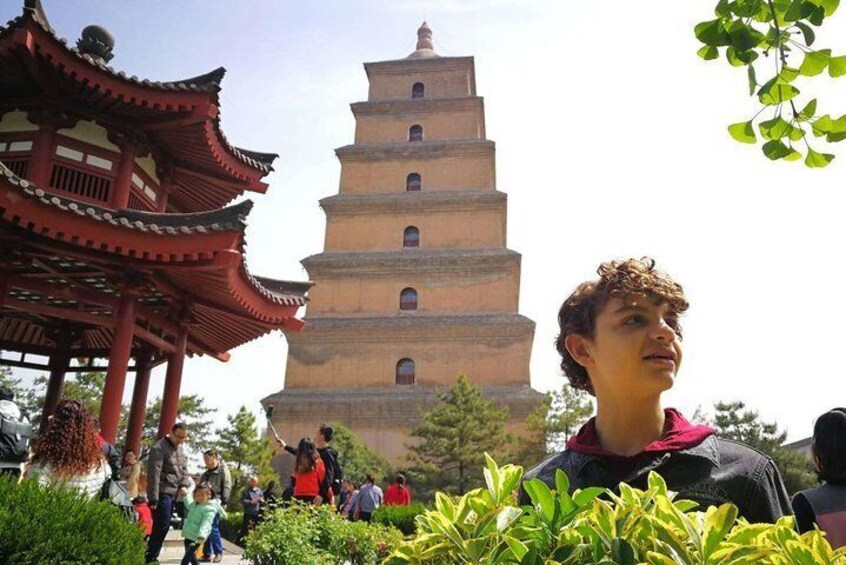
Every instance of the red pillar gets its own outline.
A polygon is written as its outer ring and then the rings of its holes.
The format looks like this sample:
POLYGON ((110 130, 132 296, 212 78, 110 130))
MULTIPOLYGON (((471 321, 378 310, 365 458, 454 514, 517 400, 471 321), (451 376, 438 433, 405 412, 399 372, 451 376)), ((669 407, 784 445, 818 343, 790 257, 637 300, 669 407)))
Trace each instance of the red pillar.
POLYGON ((132 175, 134 171, 135 163, 135 158, 139 150, 134 144, 128 143, 122 146, 121 158, 119 162, 115 180, 112 188, 111 203, 115 209, 126 208, 128 205, 132 182, 132 175))
POLYGON ((140 443, 143 432, 143 428, 146 412, 146 405, 151 371, 149 354, 145 354, 136 360, 136 374, 129 417, 126 444, 125 442, 124 450, 132 449, 136 454, 139 454, 140 443))
POLYGON ((70 358, 66 351, 61 351, 50 356, 49 366, 50 372, 39 429, 40 433, 45 431, 49 417, 53 414, 62 395, 65 374, 70 358))
POLYGON ((43 188, 48 188, 52 169, 52 159, 54 150, 56 129, 56 124, 51 121, 46 121, 40 125, 33 144, 29 165, 27 171, 27 176, 29 180, 37 186, 43 188))
POLYGON ((122 291, 117 311, 115 332, 111 349, 102 400, 100 413, 101 435, 108 442, 114 444, 119 421, 126 376, 132 346, 136 317, 135 312, 137 295, 130 291, 122 291))
POLYGON ((163 394, 159 427, 157 437, 162 438, 170 432, 177 419, 182 372, 187 342, 187 325, 182 325, 176 341, 176 351, 170 354, 168 359, 166 377, 163 394))

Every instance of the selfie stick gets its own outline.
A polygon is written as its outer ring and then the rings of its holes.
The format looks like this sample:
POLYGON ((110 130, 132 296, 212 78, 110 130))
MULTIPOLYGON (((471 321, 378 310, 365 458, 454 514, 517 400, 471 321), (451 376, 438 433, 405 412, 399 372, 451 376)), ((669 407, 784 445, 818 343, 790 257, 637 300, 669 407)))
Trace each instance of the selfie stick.
POLYGON ((281 444, 283 442, 274 427, 271 420, 274 407, 271 405, 266 408, 265 413, 267 421, 268 426, 272 432, 277 442, 281 444))

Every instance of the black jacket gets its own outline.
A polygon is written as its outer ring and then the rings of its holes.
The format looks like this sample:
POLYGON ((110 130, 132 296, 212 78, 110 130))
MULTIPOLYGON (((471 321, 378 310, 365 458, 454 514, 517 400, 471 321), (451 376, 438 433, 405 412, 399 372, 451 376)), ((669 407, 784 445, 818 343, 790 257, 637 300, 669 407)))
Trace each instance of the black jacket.
MULTIPOLYGON (((678 498, 692 500, 700 504, 700 510, 730 502, 737 506, 741 515, 751 522, 775 522, 779 517, 792 514, 790 501, 779 473, 772 459, 748 446, 711 436, 695 446, 681 451, 640 454, 633 469, 623 474, 614 467, 612 459, 566 450, 551 457, 527 473, 525 479, 538 478, 554 489, 554 470, 561 468, 569 477, 571 490, 595 486, 617 489, 619 483, 624 482, 638 489, 646 490, 649 471, 654 470, 664 478, 669 489, 679 493, 678 498)), ((520 504, 530 504, 529 498, 522 487, 520 493, 520 504)))

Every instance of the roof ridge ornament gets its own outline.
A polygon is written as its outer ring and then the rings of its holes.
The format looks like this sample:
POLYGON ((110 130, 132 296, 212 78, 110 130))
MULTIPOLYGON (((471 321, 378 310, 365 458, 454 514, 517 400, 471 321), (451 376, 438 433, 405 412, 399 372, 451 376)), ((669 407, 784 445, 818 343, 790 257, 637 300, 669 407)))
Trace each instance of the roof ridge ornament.
POLYGON ((115 44, 114 36, 104 27, 97 25, 89 25, 83 29, 81 37, 77 42, 77 47, 82 55, 88 54, 104 64, 109 62, 114 56, 112 52, 115 44))
POLYGON ((418 39, 415 51, 406 58, 413 59, 439 57, 434 51, 432 36, 433 36, 432 30, 425 20, 418 29, 417 32, 418 39))

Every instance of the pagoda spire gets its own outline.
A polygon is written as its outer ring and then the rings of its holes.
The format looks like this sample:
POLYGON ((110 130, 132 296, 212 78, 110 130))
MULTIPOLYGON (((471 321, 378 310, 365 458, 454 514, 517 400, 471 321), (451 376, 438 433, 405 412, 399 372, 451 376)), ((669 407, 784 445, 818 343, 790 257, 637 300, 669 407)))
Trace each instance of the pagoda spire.
POLYGON ((435 53, 432 38, 432 30, 425 21, 424 21, 417 31, 418 40, 416 46, 416 50, 406 58, 412 59, 436 57, 440 56, 435 53))

